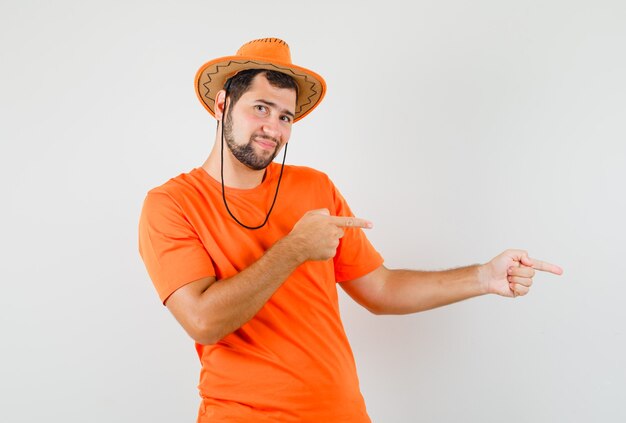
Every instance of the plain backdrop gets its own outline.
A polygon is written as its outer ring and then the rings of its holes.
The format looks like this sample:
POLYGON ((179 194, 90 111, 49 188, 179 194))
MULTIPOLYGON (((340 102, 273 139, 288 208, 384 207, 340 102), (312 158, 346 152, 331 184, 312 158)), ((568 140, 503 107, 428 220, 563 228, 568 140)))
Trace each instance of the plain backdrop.
POLYGON ((287 163, 316 167, 330 175, 357 215, 375 222, 368 236, 390 267, 438 270, 486 262, 508 247, 526 249, 531 256, 563 266, 565 275, 538 274, 529 296, 513 300, 490 295, 410 316, 373 316, 341 292, 342 317, 355 354, 363 394, 373 422, 621 422, 626 420, 624 269, 626 223, 626 4, 622 1, 500 0, 254 2, 232 1, 1 1, 0 6, 0 235, 0 342, 0 422, 195 422, 199 365, 193 343, 158 299, 137 251, 137 222, 146 191, 203 163, 213 142, 215 123, 195 97, 192 80, 198 67, 212 58, 234 54, 240 45, 254 38, 279 37, 289 42, 294 62, 324 75, 329 89, 320 107, 293 128, 287 163))

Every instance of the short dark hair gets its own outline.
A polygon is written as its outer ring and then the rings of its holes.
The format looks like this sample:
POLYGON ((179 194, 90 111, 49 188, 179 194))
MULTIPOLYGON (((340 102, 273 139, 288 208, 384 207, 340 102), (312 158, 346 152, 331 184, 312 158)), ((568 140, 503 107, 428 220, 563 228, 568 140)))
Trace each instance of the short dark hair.
POLYGON ((253 80, 258 74, 263 74, 271 85, 277 88, 290 89, 295 90, 297 99, 298 93, 298 86, 294 78, 284 73, 276 71, 264 69, 248 69, 240 72, 228 79, 223 87, 227 92, 227 98, 231 99, 229 110, 231 110, 244 93, 248 91, 253 80))

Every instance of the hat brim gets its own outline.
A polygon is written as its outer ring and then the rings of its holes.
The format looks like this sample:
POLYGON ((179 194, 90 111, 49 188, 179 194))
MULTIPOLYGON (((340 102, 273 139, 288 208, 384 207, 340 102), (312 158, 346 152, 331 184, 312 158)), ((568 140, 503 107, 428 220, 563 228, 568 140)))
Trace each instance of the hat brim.
POLYGON ((326 83, 321 76, 310 70, 291 64, 264 61, 254 57, 228 56, 207 62, 196 72, 195 83, 196 93, 201 103, 211 115, 215 117, 215 97, 218 91, 222 90, 227 79, 241 71, 249 69, 263 69, 272 70, 284 73, 293 77, 298 85, 298 97, 294 117, 294 123, 308 114, 320 103, 326 92, 326 83))

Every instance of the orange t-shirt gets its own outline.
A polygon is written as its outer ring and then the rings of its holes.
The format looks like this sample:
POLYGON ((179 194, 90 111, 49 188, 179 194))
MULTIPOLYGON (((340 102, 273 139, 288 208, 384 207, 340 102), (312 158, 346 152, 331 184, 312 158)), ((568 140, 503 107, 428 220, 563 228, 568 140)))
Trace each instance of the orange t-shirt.
MULTIPOLYGON (((377 269, 384 262, 360 229, 348 229, 341 240, 335 258, 325 261, 309 261, 298 267, 251 320, 214 345, 195 345, 202 365, 199 388, 202 401, 198 422, 231 422, 370 422, 359 387, 354 359, 341 321, 336 283, 357 278, 377 269)), ((139 224, 139 249, 149 274, 163 302, 177 289, 190 282, 213 275, 219 280, 233 276, 257 260, 277 241, 289 233, 296 222, 309 210, 329 208, 331 215, 352 216, 349 206, 325 174, 306 167, 285 166, 277 201, 267 224, 259 230, 248 230, 237 224, 224 208, 220 184, 201 168, 182 174, 151 190, 146 197, 139 224)), ((281 166, 273 162, 268 168, 263 182, 254 189, 225 188, 230 211, 243 223, 252 226, 262 223, 272 202, 281 166)))

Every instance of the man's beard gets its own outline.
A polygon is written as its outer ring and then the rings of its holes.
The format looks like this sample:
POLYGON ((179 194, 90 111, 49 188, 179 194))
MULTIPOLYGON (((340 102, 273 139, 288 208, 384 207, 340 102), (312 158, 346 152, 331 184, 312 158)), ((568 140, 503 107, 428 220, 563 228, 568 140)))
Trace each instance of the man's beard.
POLYGON ((232 118, 229 109, 224 124, 223 135, 230 150, 237 160, 246 166, 254 170, 261 170, 266 168, 278 154, 280 145, 276 139, 263 135, 257 135, 253 134, 247 144, 240 145, 235 142, 232 132, 232 118), (267 139, 275 142, 276 146, 273 152, 268 156, 262 156, 256 153, 253 145, 254 141, 252 140, 255 138, 267 139))

